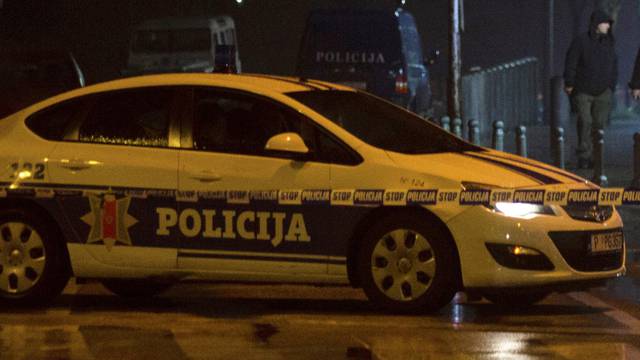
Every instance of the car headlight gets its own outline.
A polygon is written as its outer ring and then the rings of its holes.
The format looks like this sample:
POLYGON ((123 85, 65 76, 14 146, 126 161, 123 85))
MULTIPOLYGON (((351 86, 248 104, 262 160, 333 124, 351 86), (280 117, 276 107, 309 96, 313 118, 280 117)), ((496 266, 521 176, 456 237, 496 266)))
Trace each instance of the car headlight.
MULTIPOLYGON (((525 203, 496 202, 494 206, 488 205, 484 205, 489 209, 500 212, 506 216, 513 217, 520 217, 524 218, 533 216, 534 215, 557 215, 557 214, 553 206, 525 203)), ((499 186, 495 185, 481 183, 469 182, 464 181, 462 184, 463 190, 484 189, 491 190, 500 188, 499 186)))
POLYGON ((495 204, 495 210, 500 212, 507 216, 514 217, 526 217, 530 215, 556 215, 553 207, 549 206, 535 204, 521 203, 513 203, 499 202, 495 204))

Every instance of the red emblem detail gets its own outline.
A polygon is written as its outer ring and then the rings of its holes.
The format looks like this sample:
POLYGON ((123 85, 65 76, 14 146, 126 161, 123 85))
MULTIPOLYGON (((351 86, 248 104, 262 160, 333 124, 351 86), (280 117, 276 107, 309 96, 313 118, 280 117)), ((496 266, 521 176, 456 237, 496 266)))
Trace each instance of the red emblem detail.
POLYGON ((114 197, 105 197, 103 205, 102 214, 102 239, 116 239, 117 231, 116 215, 117 203, 114 197))

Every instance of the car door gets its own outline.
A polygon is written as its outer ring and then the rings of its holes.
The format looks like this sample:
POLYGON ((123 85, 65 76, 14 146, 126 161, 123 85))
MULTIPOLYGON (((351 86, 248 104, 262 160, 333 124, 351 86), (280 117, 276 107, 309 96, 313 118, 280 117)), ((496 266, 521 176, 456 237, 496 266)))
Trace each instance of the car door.
POLYGON ((179 89, 168 87, 150 87, 100 93, 84 99, 86 105, 82 115, 67 129, 63 141, 56 146, 49 159, 49 174, 52 182, 62 195, 59 201, 69 223, 79 239, 83 242, 81 246, 96 259, 106 264, 125 267, 143 267, 153 269, 170 269, 176 267, 177 237, 175 233, 159 234, 156 214, 157 208, 176 207, 175 196, 177 181, 179 126, 173 123, 180 108, 179 89))
POLYGON ((194 92, 192 122, 186 142, 189 148, 180 151, 179 168, 179 213, 166 215, 167 230, 178 227, 181 238, 178 259, 179 268, 196 268, 219 272, 253 274, 326 274, 333 220, 330 215, 329 197, 331 163, 318 157, 311 157, 306 161, 298 161, 263 150, 270 136, 285 132, 299 132, 314 154, 316 129, 312 124, 287 107, 273 100, 251 94, 218 89, 196 88, 194 92))

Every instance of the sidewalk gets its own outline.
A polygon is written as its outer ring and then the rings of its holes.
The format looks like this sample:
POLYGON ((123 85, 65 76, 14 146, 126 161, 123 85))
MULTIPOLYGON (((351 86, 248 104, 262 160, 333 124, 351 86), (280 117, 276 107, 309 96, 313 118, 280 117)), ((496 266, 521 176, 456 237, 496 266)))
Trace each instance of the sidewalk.
MULTIPOLYGON (((614 121, 605 130, 604 144, 605 166, 604 172, 608 179, 608 187, 628 187, 633 177, 633 134, 640 131, 640 118, 634 120, 614 121)), ((527 131, 527 147, 528 157, 537 160, 552 164, 552 156, 550 150, 550 126, 528 126, 527 131)), ((565 145, 565 165, 566 169, 590 180, 593 178, 593 169, 576 169, 576 159, 575 152, 577 141, 575 123, 569 127, 564 129, 565 145)), ((505 132, 505 152, 516 153, 516 134, 512 128, 505 132)))

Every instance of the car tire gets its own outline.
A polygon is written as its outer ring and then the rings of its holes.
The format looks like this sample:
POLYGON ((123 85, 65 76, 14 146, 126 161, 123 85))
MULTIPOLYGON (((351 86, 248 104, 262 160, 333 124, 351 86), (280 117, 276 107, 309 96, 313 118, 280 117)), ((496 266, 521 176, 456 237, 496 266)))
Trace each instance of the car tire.
POLYGON ((13 305, 47 305, 62 292, 70 277, 67 252, 63 240, 58 236, 59 232, 39 215, 32 211, 21 209, 0 210, 0 299, 3 303, 13 305))
POLYGON ((398 213, 380 220, 367 232, 360 246, 357 261, 357 269, 363 289, 369 299, 376 305, 393 312, 435 311, 449 303, 457 290, 457 278, 458 270, 454 245, 438 226, 433 225, 426 217, 416 214, 398 213))
POLYGON ((101 281, 102 285, 111 292, 119 296, 128 298, 145 297, 151 297, 159 294, 167 290, 173 284, 164 282, 159 282, 154 280, 144 279, 106 279, 101 281))
POLYGON ((498 305, 510 307, 524 307, 531 306, 545 299, 550 293, 545 291, 525 292, 517 292, 497 291, 483 294, 484 297, 491 302, 498 305))

